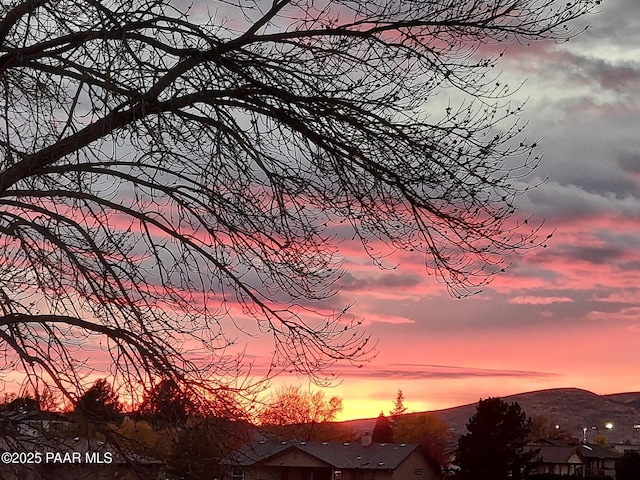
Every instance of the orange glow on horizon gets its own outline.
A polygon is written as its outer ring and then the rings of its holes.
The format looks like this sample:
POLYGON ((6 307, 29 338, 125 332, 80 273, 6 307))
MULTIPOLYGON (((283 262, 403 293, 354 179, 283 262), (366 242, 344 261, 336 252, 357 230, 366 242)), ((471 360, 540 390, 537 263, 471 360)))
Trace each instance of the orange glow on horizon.
MULTIPOLYGON (((393 406, 392 402, 384 400, 370 400, 366 398, 349 398, 343 400, 343 410, 336 416, 336 421, 343 421, 373 418, 377 418, 381 412, 388 417, 393 406)), ((427 403, 417 402, 406 402, 407 412, 419 412, 433 410, 427 403)))

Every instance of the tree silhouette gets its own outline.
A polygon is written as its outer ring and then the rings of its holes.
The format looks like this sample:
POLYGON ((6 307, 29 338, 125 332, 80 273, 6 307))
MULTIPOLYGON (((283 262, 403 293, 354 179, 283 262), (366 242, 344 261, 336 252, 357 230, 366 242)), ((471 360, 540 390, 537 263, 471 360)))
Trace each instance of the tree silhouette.
POLYGON ((29 395, 18 397, 4 404, 0 404, 0 410, 4 410, 20 412, 22 413, 27 412, 40 411, 41 409, 40 402, 36 399, 29 395))
POLYGON ((541 439, 563 439, 568 440, 573 436, 565 429, 561 429, 557 423, 544 415, 539 415, 532 417, 531 440, 534 442, 541 439))
POLYGON ((226 478, 227 471, 221 461, 232 452, 238 449, 250 440, 250 435, 256 432, 241 422, 232 422, 222 419, 210 418, 208 419, 199 419, 178 432, 178 437, 166 462, 168 471, 173 477, 188 480, 207 480, 213 478, 226 478))
POLYGON ((113 422, 120 418, 122 407, 118 394, 108 382, 106 379, 98 379, 94 383, 78 400, 75 407, 74 414, 81 417, 85 420, 92 423, 100 423, 113 422))
POLYGON ((257 416, 258 423, 264 427, 274 427, 291 426, 291 428, 275 429, 277 434, 281 432, 300 440, 326 440, 326 436, 341 435, 345 433, 339 429, 326 428, 325 424, 334 421, 337 415, 342 409, 342 400, 338 397, 326 398, 323 391, 310 392, 302 390, 300 387, 286 386, 278 389, 271 395, 257 416))
POLYGON ((459 470, 456 475, 456 480, 503 480, 510 479, 517 480, 526 478, 530 463, 537 455, 537 451, 525 451, 525 446, 530 434, 532 421, 525 414, 517 403, 508 404, 499 398, 488 398, 479 402, 476 413, 472 416, 467 424, 468 433, 460 437, 458 444, 458 452, 456 460, 459 470))
POLYGON ((446 465, 448 461, 447 454, 446 454, 448 443, 451 438, 451 433, 447 424, 435 413, 425 413, 421 414, 414 414, 401 417, 394 427, 393 438, 395 442, 410 443, 420 443, 427 454, 435 463, 442 467, 446 465))
POLYGON ((257 381, 290 369, 323 380, 337 360, 364 361, 369 353, 368 338, 343 318, 341 306, 329 312, 322 302, 334 295, 342 272, 338 248, 343 235, 352 236, 376 262, 383 262, 388 248, 422 252, 428 271, 436 273, 458 296, 471 293, 503 268, 504 257, 539 244, 536 232, 514 217, 516 197, 523 192, 516 182, 539 162, 534 143, 520 136, 519 107, 500 104, 508 91, 490 72, 500 56, 483 53, 481 45, 572 37, 570 22, 594 9, 599 0, 518 0, 473 1, 303 0, 222 0, 207 3, 208 16, 199 6, 161 0, 6 0, 0 6, 0 337, 6 369, 40 377, 74 399, 97 350, 109 352, 113 377, 135 393, 162 377, 209 392, 251 385, 232 377, 248 372, 240 338, 263 334, 273 339, 273 363, 257 381), (432 99, 450 86, 467 100, 446 108, 432 99), (504 118, 514 118, 512 127, 497 124, 504 118))
POLYGON ((615 467, 616 480, 631 480, 640 478, 640 454, 636 451, 626 451, 620 458, 616 460, 615 467))
POLYGON ((150 419, 155 425, 181 425, 185 424, 189 416, 197 412, 197 407, 193 400, 190 398, 188 393, 181 390, 180 385, 176 383, 173 379, 165 379, 153 387, 150 391, 146 393, 138 411, 141 416, 150 419))
POLYGON ((405 413, 407 409, 404 405, 405 398, 403 393, 401 389, 398 388, 396 398, 394 402, 394 408, 390 412, 391 422, 393 426, 400 420, 401 416, 405 413))
POLYGON ((384 416, 384 412, 380 412, 373 429, 372 436, 372 441, 376 443, 389 443, 393 442, 394 438, 394 432, 390 422, 388 418, 384 416))

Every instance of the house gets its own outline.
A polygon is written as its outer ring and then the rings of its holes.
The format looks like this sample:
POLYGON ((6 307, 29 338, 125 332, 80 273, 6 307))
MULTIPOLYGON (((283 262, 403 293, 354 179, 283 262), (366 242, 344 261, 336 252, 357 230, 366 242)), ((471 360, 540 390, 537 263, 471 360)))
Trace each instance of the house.
POLYGON ((70 422, 66 416, 60 413, 36 410, 8 410, 0 412, 0 430, 5 434, 13 433, 19 435, 34 437, 48 433, 61 430, 70 425, 70 422))
POLYGON ((592 478, 615 479, 615 462, 622 454, 612 448, 604 447, 600 445, 560 440, 542 440, 529 448, 538 450, 537 460, 533 466, 531 473, 542 474, 552 474, 574 476, 580 478, 587 477, 592 478))
POLYGON ((442 478, 439 468, 428 458, 419 444, 381 443, 371 443, 371 436, 364 436, 361 442, 305 442, 301 441, 277 442, 264 440, 248 444, 225 459, 223 463, 228 466, 227 480, 412 480, 438 480, 442 478))
POLYGON ((4 480, 41 480, 45 478, 51 480, 105 480, 114 478, 144 480, 156 480, 166 477, 164 465, 161 461, 131 452, 126 452, 108 442, 85 438, 55 438, 22 436, 0 438, 0 451, 4 454, 0 463, 0 478, 4 480))
POLYGON ((608 478, 615 479, 615 462, 622 455, 615 450, 594 444, 581 444, 579 448, 578 452, 584 460, 586 467, 586 477, 608 478))
POLYGON ((536 448, 538 452, 537 460, 531 471, 532 474, 550 474, 585 477, 586 466, 584 460, 578 453, 575 446, 559 446, 545 445, 536 448))
POLYGON ((622 455, 627 452, 635 452, 640 454, 640 444, 633 444, 629 442, 625 442, 623 443, 610 443, 609 446, 614 449, 622 455))

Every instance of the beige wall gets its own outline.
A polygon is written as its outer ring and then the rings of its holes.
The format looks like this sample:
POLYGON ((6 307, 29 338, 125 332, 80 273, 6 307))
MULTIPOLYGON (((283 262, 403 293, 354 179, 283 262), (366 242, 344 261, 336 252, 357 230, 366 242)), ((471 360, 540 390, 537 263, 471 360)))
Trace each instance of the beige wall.
POLYGON ((279 466, 284 465, 294 467, 328 467, 328 465, 316 458, 297 449, 290 449, 265 461, 264 466, 279 466))
POLYGON ((433 468, 420 452, 416 450, 396 469, 391 478, 394 480, 436 480, 440 478, 440 476, 433 468), (416 470, 422 469, 422 476, 416 476, 416 470))
POLYGON ((259 469, 253 469, 246 471, 244 476, 245 480, 279 480, 280 478, 279 472, 276 470, 261 468, 259 469))
POLYGON ((392 474, 387 471, 361 471, 354 470, 350 471, 343 471, 343 480, 392 480, 392 474))

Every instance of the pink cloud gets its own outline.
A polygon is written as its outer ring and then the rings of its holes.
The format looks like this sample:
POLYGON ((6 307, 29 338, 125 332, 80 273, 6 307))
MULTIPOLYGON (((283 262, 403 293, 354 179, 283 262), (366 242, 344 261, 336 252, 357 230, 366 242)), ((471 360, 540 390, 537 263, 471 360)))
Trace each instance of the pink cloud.
POLYGON ((635 307, 624 308, 619 311, 614 313, 599 311, 593 311, 588 314, 586 318, 589 320, 600 321, 610 324, 613 322, 622 322, 627 323, 630 321, 636 322, 640 320, 640 306, 633 306, 635 307))
POLYGON ((549 297, 523 296, 518 296, 508 300, 509 303, 520 304, 546 305, 557 303, 564 303, 574 301, 568 297, 549 297))
POLYGON ((375 323, 379 323, 396 324, 394 325, 402 324, 415 323, 415 321, 402 316, 384 315, 368 313, 363 316, 364 318, 363 324, 365 327, 375 323))

